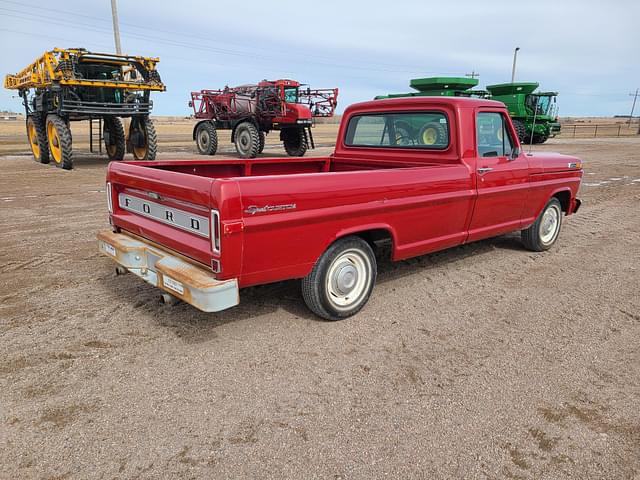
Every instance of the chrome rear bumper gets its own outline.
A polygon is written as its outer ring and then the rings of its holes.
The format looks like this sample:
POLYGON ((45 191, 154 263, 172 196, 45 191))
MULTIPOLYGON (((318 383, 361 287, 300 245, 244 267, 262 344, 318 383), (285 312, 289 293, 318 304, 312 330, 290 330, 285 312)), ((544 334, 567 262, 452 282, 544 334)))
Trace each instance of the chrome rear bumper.
POLYGON ((99 251, 112 259, 130 272, 138 276, 147 282, 163 290, 205 312, 217 312, 239 304, 239 291, 237 279, 225 280, 218 280, 214 278, 213 273, 202 267, 192 264, 165 250, 123 233, 117 233, 107 230, 98 233, 97 237, 99 246, 99 251))

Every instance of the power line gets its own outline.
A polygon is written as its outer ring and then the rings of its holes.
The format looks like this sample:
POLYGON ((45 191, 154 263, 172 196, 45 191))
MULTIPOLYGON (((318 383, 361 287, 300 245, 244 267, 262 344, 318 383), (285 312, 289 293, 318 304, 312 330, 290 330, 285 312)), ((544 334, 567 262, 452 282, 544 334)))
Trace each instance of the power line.
MULTIPOLYGON (((305 53, 287 52, 280 51, 289 61, 291 56, 299 57, 304 63, 313 63, 325 66, 333 66, 341 68, 351 68, 369 71, 376 71, 396 73, 435 74, 458 75, 461 72, 426 72, 414 66, 383 63, 379 62, 367 62, 368 67, 362 67, 352 64, 347 65, 335 64, 331 61, 334 57, 305 53), (330 62, 314 62, 308 58, 322 58, 330 62), (371 65, 376 65, 390 68, 372 68, 371 65)), ((160 42, 170 46, 176 46, 215 52, 221 54, 263 59, 282 59, 273 55, 261 55, 253 52, 209 47, 182 40, 169 40, 165 37, 161 37, 144 33, 130 32, 126 33, 122 30, 122 35, 133 38, 155 42, 160 42)), ((10 0, 0 0, 2 2, 17 5, 21 7, 32 6, 41 10, 54 12, 58 14, 63 13, 100 22, 109 22, 103 18, 80 14, 73 12, 27 4, 10 0)), ((207 37, 191 34, 187 32, 179 32, 154 28, 154 32, 164 33, 184 37, 189 37, 203 40, 207 42, 211 42, 211 36, 207 37)), ((52 23, 52 21, 33 18, 31 12, 5 8, 0 7, 0 10, 8 11, 25 15, 24 17, 14 17, 45 23, 52 23)), ((81 23, 73 21, 73 26, 86 26, 97 31, 111 34, 111 29, 92 24, 81 23)), ((133 24, 125 22, 118 22, 122 25, 137 29, 148 29, 148 27, 142 27, 138 24, 133 24)), ((267 50, 271 53, 278 51, 271 48, 257 46, 257 49, 267 50)), ((61 25, 68 26, 70 22, 66 22, 61 25)), ((232 43, 225 40, 226 43, 232 43)))

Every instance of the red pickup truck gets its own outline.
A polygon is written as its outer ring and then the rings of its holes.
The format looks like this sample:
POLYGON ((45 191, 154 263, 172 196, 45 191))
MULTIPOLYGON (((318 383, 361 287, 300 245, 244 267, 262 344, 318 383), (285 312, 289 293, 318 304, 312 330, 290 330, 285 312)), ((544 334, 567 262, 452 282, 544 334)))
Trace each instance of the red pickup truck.
POLYGON ((493 101, 465 98, 414 97, 365 102, 348 107, 342 118, 334 153, 327 157, 137 162, 111 162, 108 168, 107 187, 111 229, 98 233, 99 249, 118 263, 118 272, 130 271, 150 283, 204 311, 219 311, 238 304, 240 288, 288 279, 302 279, 302 295, 309 308, 318 316, 335 321, 357 313, 366 303, 376 282, 376 248, 386 242, 395 261, 514 231, 521 231, 524 247, 536 251, 547 250, 557 241, 563 215, 575 214, 581 203, 576 197, 583 173, 581 159, 559 154, 524 154, 504 104, 493 101))

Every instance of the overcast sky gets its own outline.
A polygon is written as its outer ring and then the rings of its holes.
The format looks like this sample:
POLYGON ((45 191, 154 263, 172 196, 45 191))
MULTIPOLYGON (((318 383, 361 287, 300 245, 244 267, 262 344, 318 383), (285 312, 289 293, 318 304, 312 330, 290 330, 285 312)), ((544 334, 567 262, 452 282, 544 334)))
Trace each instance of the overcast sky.
MULTIPOLYGON (((640 0, 596 1, 433 1, 427 0, 359 1, 216 1, 194 0, 172 1, 118 0, 123 52, 160 57, 158 68, 167 87, 166 93, 153 93, 155 115, 188 115, 189 91, 258 81, 262 79, 292 78, 316 87, 340 87, 339 108, 382 94, 407 91, 410 78, 443 75, 463 76, 473 71, 480 73, 480 86, 510 81, 513 48, 520 47, 516 80, 539 82, 542 89, 558 91, 561 116, 629 114, 632 99, 628 94, 640 86, 640 0)), ((17 72, 42 53, 55 47, 82 47, 95 51, 115 51, 111 23, 110 0, 60 0, 56 2, 0 0, 0 74, 17 72)), ((1 90, 0 109, 21 110, 20 100, 11 91, 1 90)))

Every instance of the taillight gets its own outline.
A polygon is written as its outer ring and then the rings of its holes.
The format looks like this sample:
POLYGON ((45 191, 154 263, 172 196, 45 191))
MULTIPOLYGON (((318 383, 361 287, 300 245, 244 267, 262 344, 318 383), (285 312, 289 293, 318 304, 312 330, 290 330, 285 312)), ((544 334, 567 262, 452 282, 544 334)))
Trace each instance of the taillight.
POLYGON ((113 213, 112 196, 112 187, 111 182, 107 182, 106 187, 107 201, 109 213, 111 214, 113 213))
POLYGON ((211 210, 211 231, 212 249, 214 253, 220 254, 220 240, 221 236, 220 225, 220 218, 218 210, 211 210))

